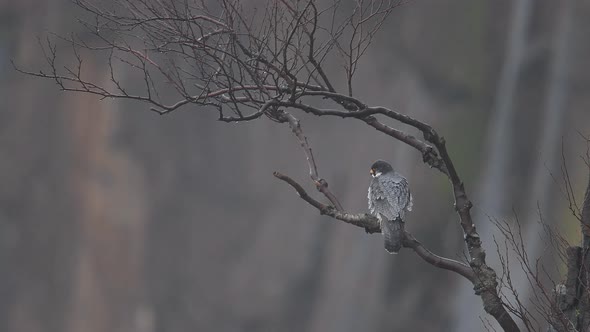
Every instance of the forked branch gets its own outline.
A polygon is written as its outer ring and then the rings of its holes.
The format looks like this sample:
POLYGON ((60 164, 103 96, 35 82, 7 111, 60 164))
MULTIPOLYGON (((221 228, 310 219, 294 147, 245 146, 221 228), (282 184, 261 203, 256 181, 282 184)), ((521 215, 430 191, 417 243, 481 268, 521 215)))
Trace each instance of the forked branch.
MULTIPOLYGON (((291 178, 278 172, 272 174, 277 178, 287 183, 294 188, 298 195, 305 201, 319 210, 320 214, 329 216, 333 218, 365 229, 367 233, 381 233, 381 229, 378 221, 376 217, 366 214, 352 214, 342 211, 336 210, 333 206, 328 206, 312 198, 303 188, 303 187, 291 178)), ((412 249, 420 257, 426 262, 436 267, 454 272, 464 277, 471 282, 475 282, 475 276, 472 269, 467 265, 458 261, 439 256, 433 253, 417 240, 413 235, 406 231, 403 240, 403 247, 412 249)))
POLYGON ((307 159, 310 176, 314 183, 318 191, 320 191, 332 204, 334 208, 339 211, 343 211, 343 208, 334 194, 329 190, 327 181, 319 177, 318 170, 313 154, 313 152, 301 128, 299 120, 287 112, 283 111, 281 113, 281 119, 282 119, 288 122, 291 129, 299 141, 301 146, 303 149, 307 159))

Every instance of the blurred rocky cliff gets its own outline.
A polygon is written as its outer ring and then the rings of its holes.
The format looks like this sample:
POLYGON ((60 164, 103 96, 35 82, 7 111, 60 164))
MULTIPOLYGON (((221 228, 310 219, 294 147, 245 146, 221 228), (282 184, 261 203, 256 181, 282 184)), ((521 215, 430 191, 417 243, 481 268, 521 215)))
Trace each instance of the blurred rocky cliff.
MULTIPOLYGON (((298 198, 291 188, 273 178, 272 171, 282 171, 311 187, 304 156, 288 127, 266 120, 239 124, 217 123, 215 114, 189 107, 166 116, 158 116, 139 103, 116 102, 79 94, 61 93, 54 84, 15 73, 9 60, 28 68, 41 68, 45 64, 36 40, 53 31, 62 34, 79 31, 75 18, 79 11, 67 0, 0 0, 0 331, 22 332, 283 331, 472 331, 480 327, 481 301, 457 275, 428 266, 407 250, 394 257, 383 251, 381 238, 322 216, 298 198), (476 315, 465 321, 465 309, 476 315)), ((564 234, 574 234, 577 227, 553 181, 537 185, 552 172, 559 174, 562 145, 574 184, 581 199, 587 174, 578 156, 586 150, 576 131, 589 134, 590 34, 590 3, 582 1, 507 1, 411 1, 394 12, 359 69, 356 86, 360 97, 374 105, 385 105, 427 122, 440 130, 475 202, 476 222, 490 235, 487 216, 536 215, 536 202, 543 197, 546 220, 563 225, 564 234)), ((366 192, 372 160, 388 159, 410 182, 416 200, 406 226, 433 252, 463 260, 463 244, 448 183, 441 175, 423 165, 420 154, 355 121, 300 116, 321 172, 348 211, 366 212, 366 192)), ((109 82, 103 62, 90 56, 84 60, 92 78, 109 82)), ((128 83, 138 79, 122 71, 128 83)), ((490 257, 496 249, 487 242, 490 257)))

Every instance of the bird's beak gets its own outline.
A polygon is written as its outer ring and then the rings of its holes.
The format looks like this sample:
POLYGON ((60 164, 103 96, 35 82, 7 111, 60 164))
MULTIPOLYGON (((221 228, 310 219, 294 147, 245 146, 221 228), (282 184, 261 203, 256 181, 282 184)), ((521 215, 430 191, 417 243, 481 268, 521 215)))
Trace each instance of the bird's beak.
POLYGON ((374 169, 371 168, 370 170, 370 174, 373 175, 375 174, 374 169))

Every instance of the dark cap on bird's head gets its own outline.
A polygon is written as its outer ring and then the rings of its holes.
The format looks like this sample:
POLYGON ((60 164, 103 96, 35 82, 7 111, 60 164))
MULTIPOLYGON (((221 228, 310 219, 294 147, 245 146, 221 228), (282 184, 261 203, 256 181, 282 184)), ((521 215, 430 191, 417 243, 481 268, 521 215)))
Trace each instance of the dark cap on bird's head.
POLYGON ((382 160, 376 160, 372 165, 370 169, 370 175, 375 176, 389 172, 393 170, 392 166, 388 163, 382 160))

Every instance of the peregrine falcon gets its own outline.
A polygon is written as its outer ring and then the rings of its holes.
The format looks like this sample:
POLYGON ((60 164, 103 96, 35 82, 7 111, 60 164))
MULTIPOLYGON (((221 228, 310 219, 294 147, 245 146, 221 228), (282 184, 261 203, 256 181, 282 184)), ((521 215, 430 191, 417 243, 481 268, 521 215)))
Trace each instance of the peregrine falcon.
POLYGON ((393 170, 392 166, 388 163, 378 159, 371 167, 370 172, 372 179, 368 191, 368 205, 370 213, 378 218, 384 239, 385 249, 390 253, 398 253, 402 246, 403 234, 404 231, 403 222, 405 210, 411 211, 413 204, 408 182, 405 178, 393 170))

